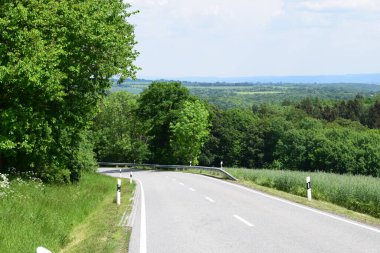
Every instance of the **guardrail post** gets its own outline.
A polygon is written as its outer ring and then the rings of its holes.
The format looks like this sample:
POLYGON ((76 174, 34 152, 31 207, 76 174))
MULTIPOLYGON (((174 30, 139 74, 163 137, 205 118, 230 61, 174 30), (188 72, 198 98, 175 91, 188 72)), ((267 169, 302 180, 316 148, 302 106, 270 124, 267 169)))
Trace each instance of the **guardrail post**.
POLYGON ((306 183, 307 195, 308 200, 311 201, 312 199, 311 186, 310 177, 309 175, 306 179, 306 183))
POLYGON ((117 179, 117 205, 121 206, 120 205, 120 199, 121 185, 121 179, 119 179, 121 178, 117 179))
POLYGON ((132 178, 133 176, 132 171, 130 171, 130 184, 132 184, 132 178))

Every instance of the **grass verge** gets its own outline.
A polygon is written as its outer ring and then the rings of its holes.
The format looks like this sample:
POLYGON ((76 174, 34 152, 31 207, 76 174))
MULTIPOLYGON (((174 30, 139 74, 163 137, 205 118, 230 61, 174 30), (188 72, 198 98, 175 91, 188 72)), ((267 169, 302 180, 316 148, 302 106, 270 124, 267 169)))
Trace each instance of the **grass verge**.
POLYGON ((328 173, 312 173, 288 171, 258 170, 244 169, 227 169, 228 172, 239 179, 239 184, 286 199, 318 209, 326 211, 358 221, 380 227, 380 219, 375 215, 379 213, 380 207, 380 179, 368 177, 330 174, 328 173), (311 176, 313 197, 313 201, 308 201, 306 198, 305 180, 306 176, 311 176), (369 213, 361 212, 368 209, 369 213))
MULTIPOLYGON (((70 243, 60 250, 61 253, 98 252, 127 252, 128 248, 130 233, 130 229, 125 226, 127 218, 132 208, 131 203, 132 193, 136 185, 127 183, 127 180, 122 180, 122 186, 121 203, 120 207, 116 205, 115 191, 111 195, 106 197, 96 210, 90 215, 78 226, 70 233, 70 243)), ((114 185, 116 180, 113 177, 114 185)))
MULTIPOLYGON (((124 195, 123 201, 124 205, 120 208, 114 203, 116 184, 117 179, 93 173, 84 175, 77 185, 44 185, 37 181, 27 181, 15 180, 10 183, 9 191, 0 197, 0 253, 23 253, 34 252, 38 246, 42 246, 54 252, 79 252, 77 248, 81 248, 80 252, 115 252, 121 247, 127 247, 125 231, 116 227, 133 191, 133 185, 122 188, 124 195), (95 246, 88 246, 91 242, 95 246)), ((128 185, 123 181, 124 186, 128 185)))

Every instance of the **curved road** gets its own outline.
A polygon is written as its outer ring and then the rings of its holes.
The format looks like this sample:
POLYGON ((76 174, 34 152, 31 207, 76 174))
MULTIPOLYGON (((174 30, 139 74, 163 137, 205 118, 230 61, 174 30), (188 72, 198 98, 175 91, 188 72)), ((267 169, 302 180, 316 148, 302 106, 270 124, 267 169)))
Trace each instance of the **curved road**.
MULTIPOLYGON (((213 253, 286 252, 299 253, 313 252, 317 253, 326 252, 371 252, 376 253, 380 252, 380 230, 376 228, 365 225, 297 204, 237 185, 205 176, 176 172, 138 171, 132 175, 139 185, 136 215, 130 243, 130 253, 213 253)), ((118 177, 120 173, 113 168, 109 169, 101 168, 100 172, 118 177)), ((129 178, 129 172, 124 172, 121 177, 129 178)))

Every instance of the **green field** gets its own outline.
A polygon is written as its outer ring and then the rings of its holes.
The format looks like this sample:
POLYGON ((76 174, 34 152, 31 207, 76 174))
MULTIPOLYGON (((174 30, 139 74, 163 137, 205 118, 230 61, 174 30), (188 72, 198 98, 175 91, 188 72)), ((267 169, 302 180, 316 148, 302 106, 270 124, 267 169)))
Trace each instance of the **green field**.
POLYGON ((380 179, 366 176, 362 176, 342 175, 326 173, 312 172, 282 171, 278 170, 265 170, 243 169, 230 168, 226 170, 240 180, 250 181, 256 184, 277 189, 286 192, 300 196, 306 196, 306 177, 311 176, 312 193, 313 199, 321 200, 339 205, 348 209, 370 215, 380 219, 380 179))
POLYGON ((43 246, 54 252, 65 250, 61 252, 114 252, 125 243, 126 238, 125 231, 116 226, 128 205, 134 186, 124 183, 123 194, 124 205, 120 208, 114 203, 115 197, 116 179, 96 174, 85 174, 77 185, 45 185, 36 180, 32 181, 15 180, 11 181, 9 187, 4 186, 0 191, 1 195, 0 200, 0 253, 23 253, 34 252, 38 246, 43 246))
MULTIPOLYGON (((206 100, 211 103, 216 105, 223 109, 238 107, 250 107, 254 104, 270 103, 281 104, 284 100, 291 101, 299 101, 308 97, 316 97, 327 100, 345 100, 354 98, 357 94, 361 94, 366 97, 370 97, 375 95, 380 92, 380 86, 373 84, 337 83, 324 84, 312 83, 307 84, 299 83, 209 83, 183 82, 183 85, 188 88, 191 94, 206 100)), ((115 91, 125 90, 134 94, 139 94, 153 81, 145 80, 128 80, 120 85, 115 85, 112 89, 115 91)))

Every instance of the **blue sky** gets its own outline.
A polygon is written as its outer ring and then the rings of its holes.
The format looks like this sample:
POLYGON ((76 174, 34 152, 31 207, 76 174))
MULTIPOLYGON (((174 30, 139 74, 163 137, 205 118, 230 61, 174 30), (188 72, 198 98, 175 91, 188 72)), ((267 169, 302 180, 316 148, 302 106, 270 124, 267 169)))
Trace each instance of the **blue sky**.
POLYGON ((135 25, 136 38, 138 42, 137 49, 140 53, 137 65, 142 68, 137 76, 141 78, 157 77, 164 78, 175 78, 199 76, 230 77, 245 76, 312 75, 372 73, 380 73, 380 0, 180 0, 129 0, 130 5, 141 12, 128 20, 135 25))

